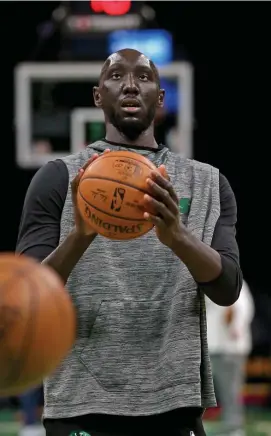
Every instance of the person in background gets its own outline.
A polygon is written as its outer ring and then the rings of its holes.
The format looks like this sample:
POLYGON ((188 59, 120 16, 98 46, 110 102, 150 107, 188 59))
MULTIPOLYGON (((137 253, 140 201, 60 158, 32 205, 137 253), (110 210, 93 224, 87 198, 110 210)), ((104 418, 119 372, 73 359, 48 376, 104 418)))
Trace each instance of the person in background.
POLYGON ((234 436, 241 436, 245 435, 244 426, 244 410, 241 398, 241 392, 245 379, 245 366, 246 360, 251 351, 252 346, 251 325, 254 315, 254 303, 247 283, 243 280, 243 286, 238 301, 233 305, 229 307, 224 307, 214 304, 210 299, 206 298, 208 342, 214 380, 220 405, 222 408, 222 416, 221 435, 234 436))
POLYGON ((39 409, 43 402, 43 391, 42 387, 38 387, 27 392, 20 396, 19 401, 23 419, 23 423, 22 428, 19 433, 19 436, 45 436, 45 431, 41 423, 39 415, 39 409))

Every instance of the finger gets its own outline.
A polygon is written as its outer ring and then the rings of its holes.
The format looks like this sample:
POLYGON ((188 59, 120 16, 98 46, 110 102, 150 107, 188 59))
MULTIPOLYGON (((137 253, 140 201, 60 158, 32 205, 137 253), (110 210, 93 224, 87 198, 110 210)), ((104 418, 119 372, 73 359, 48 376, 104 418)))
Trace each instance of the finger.
MULTIPOLYGON (((75 192, 77 192, 78 186, 81 178, 84 172, 90 164, 98 158, 100 157, 98 153, 94 153, 87 161, 83 166, 83 167, 79 169, 78 173, 74 179, 71 183, 72 190, 75 192)), ((110 149, 107 149, 102 153, 105 154, 111 151, 110 149)))
MULTIPOLYGON (((97 154, 99 153, 94 153, 87 161, 82 168, 85 171, 90 164, 101 156, 101 155, 97 154)), ((109 153, 111 151, 110 149, 106 149, 102 154, 102 155, 105 154, 109 153)))
POLYGON ((152 171, 151 174, 151 178, 156 184, 160 186, 164 189, 168 191, 170 195, 176 204, 178 204, 178 198, 171 183, 171 182, 161 175, 161 173, 157 171, 152 171))
POLYGON ((150 192, 154 198, 160 201, 166 205, 173 214, 179 214, 179 210, 177 204, 174 200, 169 192, 165 189, 160 186, 151 179, 147 178, 147 183, 149 187, 150 192))
POLYGON ((76 194, 79 184, 81 178, 84 172, 84 171, 81 167, 78 172, 74 179, 72 180, 71 185, 72 193, 75 194, 76 194))
POLYGON ((81 169, 85 171, 86 168, 95 160, 99 157, 99 154, 98 153, 94 153, 86 162, 81 169))
POLYGON ((162 176, 166 179, 170 181, 170 178, 166 170, 166 167, 164 165, 160 165, 158 168, 158 170, 162 176))
MULTIPOLYGON (((168 173, 164 174, 168 177, 168 179, 163 176, 160 171, 152 171, 151 174, 151 178, 153 181, 164 189, 168 191, 170 195, 176 204, 178 204, 178 198, 167 174, 168 173)), ((161 167, 159 167, 162 172, 167 171, 163 169, 163 165, 161 169, 161 167)))
POLYGON ((144 197, 144 207, 147 212, 153 215, 158 216, 163 219, 164 222, 165 220, 165 223, 170 224, 174 221, 175 217, 175 216, 168 208, 165 204, 155 199, 147 194, 145 194, 144 197))
POLYGON ((163 224, 163 220, 159 217, 151 214, 147 212, 144 213, 144 218, 148 221, 152 223, 153 223, 153 225, 157 227, 161 227, 163 224))

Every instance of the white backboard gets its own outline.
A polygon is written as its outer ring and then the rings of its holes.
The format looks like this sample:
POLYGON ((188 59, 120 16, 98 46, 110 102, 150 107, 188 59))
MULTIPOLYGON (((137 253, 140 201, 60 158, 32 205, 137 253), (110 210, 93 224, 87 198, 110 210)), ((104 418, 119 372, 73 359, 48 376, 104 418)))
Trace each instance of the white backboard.
MULTIPOLYGON (((87 80, 91 79, 98 80, 102 66, 102 63, 63 63, 24 63, 17 66, 15 70, 15 116, 16 138, 16 161, 19 166, 23 168, 37 168, 49 161, 63 156, 63 154, 55 153, 40 155, 33 153, 32 144, 32 119, 31 96, 31 84, 32 80, 53 81, 51 80, 72 81, 87 80)), ((176 62, 159 69, 161 78, 177 79, 181 92, 178 92, 180 110, 178 110, 177 121, 177 137, 182 147, 182 153, 187 157, 192 157, 193 153, 192 146, 193 114, 193 71, 190 63, 184 62, 176 62)), ((84 130, 83 122, 89 122, 92 117, 98 117, 97 120, 101 121, 102 113, 98 110, 91 108, 83 111, 79 108, 71 113, 71 134, 70 153, 75 152, 82 148, 82 143, 78 142, 83 138, 78 129, 84 130)))

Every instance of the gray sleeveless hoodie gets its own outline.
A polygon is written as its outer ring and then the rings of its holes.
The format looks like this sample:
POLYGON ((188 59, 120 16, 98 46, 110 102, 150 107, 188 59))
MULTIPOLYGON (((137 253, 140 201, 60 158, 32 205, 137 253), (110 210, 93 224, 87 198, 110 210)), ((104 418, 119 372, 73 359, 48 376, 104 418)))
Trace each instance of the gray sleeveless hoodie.
MULTIPOLYGON (((97 236, 70 275, 67 285, 77 311, 78 321, 77 341, 68 356, 52 375, 45 382, 45 399, 44 418, 70 417, 91 413, 127 415, 143 415, 156 414, 182 407, 210 407, 215 405, 215 400, 208 353, 204 297, 188 270, 170 249, 161 244, 154 230, 137 239, 120 242, 97 236)), ((211 244, 214 229, 220 213, 219 171, 209 165, 182 158, 165 149, 154 152, 147 150, 137 150, 140 154, 145 155, 156 165, 164 164, 180 201, 181 218, 192 234, 207 244, 211 244)), ((107 148, 118 150, 123 148, 98 141, 77 154, 64 158, 71 181, 88 158, 95 152, 102 152, 107 148)), ((64 239, 74 226, 70 186, 62 214, 60 242, 64 239)))

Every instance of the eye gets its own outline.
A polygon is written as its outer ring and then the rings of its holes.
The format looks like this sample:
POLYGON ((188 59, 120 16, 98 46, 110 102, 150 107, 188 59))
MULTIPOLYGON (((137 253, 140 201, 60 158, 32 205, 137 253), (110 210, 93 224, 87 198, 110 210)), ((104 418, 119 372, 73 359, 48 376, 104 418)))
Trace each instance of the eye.
POLYGON ((111 74, 113 75, 111 76, 113 80, 119 80, 121 76, 119 73, 115 72, 111 74))
POLYGON ((148 74, 146 73, 144 73, 140 75, 139 78, 141 81, 147 81, 148 79, 148 74))

